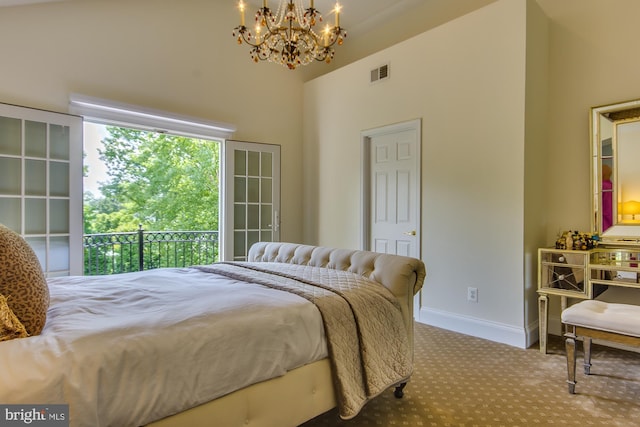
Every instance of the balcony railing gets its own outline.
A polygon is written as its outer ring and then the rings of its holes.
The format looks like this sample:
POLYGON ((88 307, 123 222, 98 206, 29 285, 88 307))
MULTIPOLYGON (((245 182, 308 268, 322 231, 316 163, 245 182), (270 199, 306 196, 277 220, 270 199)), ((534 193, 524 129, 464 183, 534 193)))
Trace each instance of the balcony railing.
POLYGON ((114 274, 153 269, 163 267, 184 267, 194 265, 209 264, 218 261, 219 250, 218 231, 144 231, 141 226, 136 232, 93 234, 88 234, 83 236, 84 262, 84 275, 114 274))

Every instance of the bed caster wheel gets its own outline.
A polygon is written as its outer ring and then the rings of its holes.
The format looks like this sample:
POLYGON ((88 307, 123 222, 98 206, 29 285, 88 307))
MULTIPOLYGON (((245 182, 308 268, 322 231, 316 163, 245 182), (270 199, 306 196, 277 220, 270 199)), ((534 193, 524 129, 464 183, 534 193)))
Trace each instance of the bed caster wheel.
POLYGON ((404 395, 404 394, 403 390, 406 385, 406 383, 402 383, 394 389, 394 396, 399 399, 403 397, 404 395))

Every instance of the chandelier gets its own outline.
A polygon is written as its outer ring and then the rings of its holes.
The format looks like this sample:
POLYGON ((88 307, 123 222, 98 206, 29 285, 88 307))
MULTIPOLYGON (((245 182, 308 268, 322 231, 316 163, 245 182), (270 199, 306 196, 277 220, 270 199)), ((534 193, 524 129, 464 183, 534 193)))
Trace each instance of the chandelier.
POLYGON ((240 0, 239 5, 241 19, 240 25, 234 28, 232 36, 237 37, 238 44, 246 43, 251 46, 250 55, 254 62, 266 60, 286 66, 290 69, 294 69, 300 65, 307 65, 315 60, 330 63, 334 56, 334 44, 341 45, 346 35, 346 30, 340 27, 340 15, 341 5, 337 3, 333 10, 335 17, 335 25, 331 27, 327 23, 321 33, 316 32, 315 28, 316 24, 323 21, 322 15, 314 6, 314 0, 310 0, 309 8, 304 8, 301 0, 280 0, 278 8, 274 14, 267 4, 267 0, 263 0, 263 6, 256 11, 255 18, 255 30, 254 34, 245 24, 245 12, 246 4, 240 0))

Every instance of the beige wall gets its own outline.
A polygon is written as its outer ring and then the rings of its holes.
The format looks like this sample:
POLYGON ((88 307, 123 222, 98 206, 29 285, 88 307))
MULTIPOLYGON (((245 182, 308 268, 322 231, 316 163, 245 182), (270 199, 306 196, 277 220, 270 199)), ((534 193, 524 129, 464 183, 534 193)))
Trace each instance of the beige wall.
POLYGON ((640 56, 633 54, 637 47, 635 31, 640 10, 640 2, 633 0, 562 0, 537 0, 551 20, 550 47, 550 97, 549 109, 550 123, 549 136, 551 147, 548 160, 550 206, 547 242, 552 243, 558 231, 572 229, 589 230, 590 224, 589 165, 589 133, 588 120, 590 107, 627 100, 640 98, 640 56))
POLYGON ((416 118, 422 118, 422 253, 428 272, 424 290, 421 317, 428 322, 468 332, 477 327, 476 334, 524 346, 525 340, 523 277, 524 218, 525 83, 526 1, 502 0, 305 84, 304 99, 304 147, 305 213, 304 236, 306 241, 331 246, 360 247, 361 131, 416 118), (377 84, 368 83, 369 69, 390 62, 390 80, 377 84), (466 298, 468 286, 478 287, 479 304, 468 303, 466 298))
MULTIPOLYGON (((539 0, 527 3, 526 24, 521 2, 503 0, 310 82, 305 87, 305 215, 304 234, 306 241, 351 246, 359 245, 359 164, 359 131, 421 116, 423 123, 423 256, 429 272, 424 294, 425 310, 450 316, 446 325, 475 335, 490 336, 486 329, 503 330, 501 341, 523 332, 531 343, 536 325, 536 248, 552 245, 561 230, 590 228, 589 155, 588 113, 591 106, 640 98, 640 59, 635 53, 635 22, 640 14, 640 3, 635 0, 539 0), (383 85, 369 86, 366 82, 367 71, 391 59, 392 79, 383 85), (467 286, 478 286, 480 303, 467 304, 464 297, 467 286), (503 27, 502 19, 514 25, 503 33, 509 41, 489 38, 503 27), (500 146, 503 136, 516 142, 500 146), (502 43, 513 44, 511 52, 502 43)), ((551 298, 551 330, 559 333, 559 302, 551 298)))
MULTIPOLYGON (((550 148, 546 164, 548 175, 548 198, 549 208, 546 232, 546 244, 552 245, 558 232, 571 229, 590 230, 590 221, 589 109, 595 106, 640 98, 640 56, 636 55, 637 45, 635 31, 640 10, 640 2, 633 0, 537 0, 543 10, 550 17, 549 93, 549 140, 550 148)), ((559 309, 558 298, 551 298, 550 330, 560 334, 559 309)))
POLYGON ((282 240, 299 241, 302 236, 301 197, 301 149, 300 145, 302 88, 301 76, 273 64, 252 64, 246 46, 239 47, 231 35, 233 25, 239 20, 235 2, 223 0, 135 0, 93 0, 60 2, 29 6, 2 8, 0 15, 0 48, 2 63, 0 70, 0 102, 67 112, 70 93, 74 92, 176 113, 231 123, 238 127, 234 139, 282 144, 282 240))
POLYGON ((535 342, 538 322, 537 285, 537 249, 548 245, 545 238, 548 216, 548 199, 547 195, 548 175, 546 164, 549 149, 548 128, 548 112, 549 96, 548 92, 549 70, 549 21, 535 1, 528 1, 527 6, 526 68, 525 132, 524 195, 524 269, 523 273, 525 310, 524 317, 530 343, 535 342))
MULTIPOLYGON (((370 16, 363 21, 348 24, 348 37, 345 43, 336 52, 335 58, 329 65, 320 67, 307 67, 301 69, 305 82, 312 79, 370 55, 382 49, 387 48, 429 30, 458 17, 480 8, 496 0, 405 0, 404 2, 388 1, 392 4, 389 8, 392 14, 398 8, 403 9, 407 5, 407 10, 397 19, 389 19, 388 15, 383 13, 379 16, 370 16)), ((349 16, 352 9, 351 3, 365 3, 369 0, 351 0, 344 3, 344 17, 349 16)))

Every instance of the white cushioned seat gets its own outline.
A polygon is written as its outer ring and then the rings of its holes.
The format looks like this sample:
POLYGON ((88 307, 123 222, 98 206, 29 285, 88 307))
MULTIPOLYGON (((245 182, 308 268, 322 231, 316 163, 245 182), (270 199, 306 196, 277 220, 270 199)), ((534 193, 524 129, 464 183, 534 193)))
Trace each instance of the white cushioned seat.
POLYGON ((562 323, 593 329, 639 337, 640 337, 640 306, 636 305, 616 303, 610 303, 598 300, 584 300, 565 309, 562 313, 562 323))

